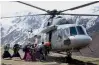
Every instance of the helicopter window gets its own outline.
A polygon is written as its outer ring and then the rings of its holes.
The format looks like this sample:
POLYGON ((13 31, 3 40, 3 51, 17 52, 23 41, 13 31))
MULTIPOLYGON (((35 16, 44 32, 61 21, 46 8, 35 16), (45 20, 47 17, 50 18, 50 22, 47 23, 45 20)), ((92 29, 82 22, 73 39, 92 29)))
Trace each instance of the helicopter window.
POLYGON ((77 32, 75 27, 70 27, 70 35, 73 35, 71 36, 76 35, 77 35, 77 32))
POLYGON ((76 29, 77 27, 78 34, 85 34, 84 31, 81 26, 77 26, 76 29))

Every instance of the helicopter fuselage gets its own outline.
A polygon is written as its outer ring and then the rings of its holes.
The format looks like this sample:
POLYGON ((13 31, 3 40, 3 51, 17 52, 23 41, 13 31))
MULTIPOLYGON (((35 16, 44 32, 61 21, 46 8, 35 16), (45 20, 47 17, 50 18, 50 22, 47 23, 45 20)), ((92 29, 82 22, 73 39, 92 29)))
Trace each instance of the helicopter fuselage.
POLYGON ((59 51, 74 50, 79 50, 85 47, 91 43, 92 39, 87 33, 85 28, 84 27, 80 25, 70 24, 66 24, 62 25, 58 25, 50 27, 46 27, 49 28, 42 31, 47 33, 42 33, 42 37, 41 35, 42 39, 41 41, 45 43, 45 42, 49 42, 49 39, 50 37, 51 47, 53 51, 56 50, 54 51, 59 51), (51 35, 48 34, 52 33, 51 34, 51 35))

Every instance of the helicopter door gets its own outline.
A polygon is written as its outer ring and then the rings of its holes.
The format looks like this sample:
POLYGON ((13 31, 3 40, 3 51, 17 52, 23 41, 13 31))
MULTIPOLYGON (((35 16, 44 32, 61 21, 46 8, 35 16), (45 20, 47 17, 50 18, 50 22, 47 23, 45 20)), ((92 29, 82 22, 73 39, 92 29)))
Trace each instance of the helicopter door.
POLYGON ((62 35, 61 30, 55 30, 57 31, 53 31, 52 36, 51 42, 52 44, 52 49, 61 49, 62 45, 62 35))
POLYGON ((49 31, 49 42, 51 42, 52 35, 52 31, 49 31))

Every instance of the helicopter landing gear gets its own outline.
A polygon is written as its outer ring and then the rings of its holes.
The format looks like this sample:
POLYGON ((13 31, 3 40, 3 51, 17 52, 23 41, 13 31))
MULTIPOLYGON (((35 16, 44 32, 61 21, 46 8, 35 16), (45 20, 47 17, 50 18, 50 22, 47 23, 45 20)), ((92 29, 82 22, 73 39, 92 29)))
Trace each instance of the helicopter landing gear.
POLYGON ((71 55, 72 57, 72 52, 71 51, 67 51, 67 58, 72 58, 71 55))
POLYGON ((67 53, 66 60, 66 62, 70 62, 72 59, 72 52, 70 51, 65 52, 67 53))

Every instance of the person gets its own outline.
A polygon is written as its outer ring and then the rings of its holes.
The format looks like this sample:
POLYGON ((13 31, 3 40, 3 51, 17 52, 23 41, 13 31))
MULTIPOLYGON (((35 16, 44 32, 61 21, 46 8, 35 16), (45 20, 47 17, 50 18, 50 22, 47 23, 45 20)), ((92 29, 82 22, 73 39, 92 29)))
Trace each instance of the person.
POLYGON ((45 55, 43 54, 45 54, 44 51, 45 51, 44 48, 45 47, 40 47, 39 51, 40 53, 40 61, 46 60, 45 59, 45 55))
POLYGON ((30 49, 31 53, 31 57, 32 61, 36 61, 36 50, 34 44, 32 44, 30 49))
POLYGON ((50 50, 51 50, 51 43, 50 42, 46 42, 44 43, 45 51, 45 55, 47 56, 48 55, 50 50))
POLYGON ((42 44, 38 44, 38 48, 39 56, 39 60, 41 61, 45 60, 45 54, 44 56, 45 53, 44 42, 40 43, 42 44))
POLYGON ((20 57, 18 58, 22 59, 19 53, 20 46, 18 45, 20 44, 15 44, 13 48, 13 50, 14 52, 12 57, 20 57))
POLYGON ((23 49, 25 53, 23 59, 26 61, 31 61, 32 59, 30 49, 30 45, 28 44, 23 48, 25 49, 23 49))
POLYGON ((5 58, 10 58, 11 59, 12 58, 10 53, 9 52, 10 44, 6 44, 4 47, 4 52, 2 56, 3 60, 5 58))
POLYGON ((35 52, 36 60, 40 60, 40 55, 39 48, 40 48, 38 44, 34 44, 35 50, 35 52))

